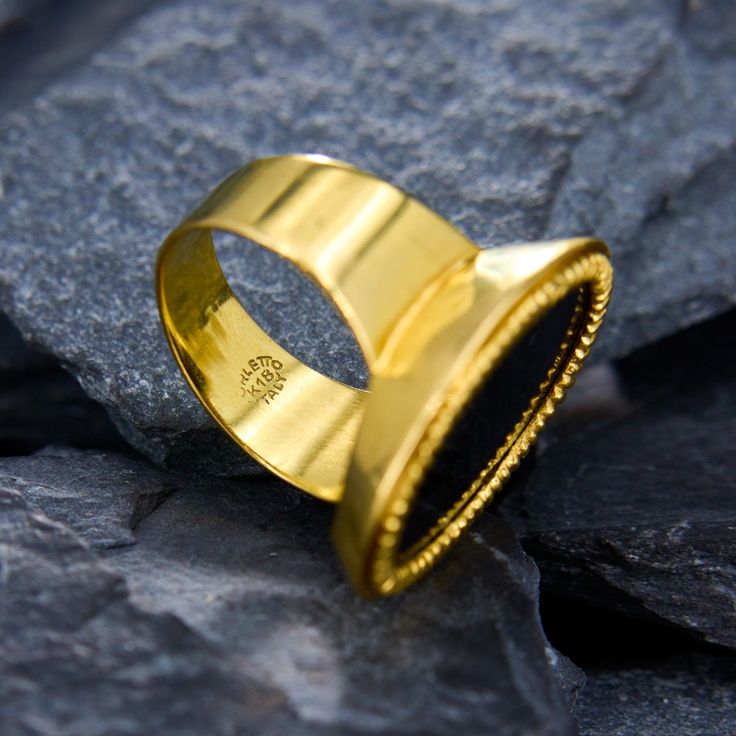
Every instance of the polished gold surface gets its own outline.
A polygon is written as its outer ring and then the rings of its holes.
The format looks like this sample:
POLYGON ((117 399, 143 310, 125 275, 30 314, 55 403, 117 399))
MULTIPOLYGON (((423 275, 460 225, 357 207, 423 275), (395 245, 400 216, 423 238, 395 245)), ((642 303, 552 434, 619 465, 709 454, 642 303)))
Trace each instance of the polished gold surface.
POLYGON ((270 339, 248 315, 232 292, 218 264, 210 231, 227 231, 258 242, 294 263, 326 291, 354 332, 370 369, 395 325, 439 274, 456 262, 472 258, 478 250, 445 221, 397 188, 347 165, 317 156, 284 156, 258 161, 232 175, 210 194, 168 237, 160 252, 157 270, 157 288, 162 319, 174 355, 197 396, 220 424, 246 451, 282 478, 322 499, 339 500, 364 406, 364 392, 332 380, 306 366, 270 339))
MULTIPOLYGON (((503 248, 480 252, 475 260, 449 275, 440 290, 400 328, 373 372, 370 388, 372 395, 366 407, 347 478, 345 495, 337 513, 334 531, 336 544, 355 585, 366 595, 395 593, 419 577, 446 552, 508 478, 536 438, 584 360, 600 324, 610 294, 611 271, 604 244, 596 240, 578 239, 553 243, 503 248), (528 398, 527 408, 511 427, 501 447, 488 447, 488 460, 468 487, 457 487, 456 502, 444 511, 423 537, 403 552, 401 548, 402 535, 422 479, 455 421, 478 388, 511 351, 520 337, 541 315, 571 291, 581 289, 580 298, 563 343, 542 384, 528 398)), ((497 420, 494 416, 486 417, 489 424, 497 420)))
POLYGON ((431 210, 397 188, 346 164, 317 156, 281 156, 254 162, 222 182, 165 240, 158 258, 157 289, 162 322, 173 352, 192 389, 222 427, 252 456, 285 480, 322 499, 340 502, 333 535, 349 574, 362 594, 377 595, 397 592, 422 574, 446 551, 513 470, 564 393, 594 339, 610 293, 611 271, 604 243, 585 238, 481 250, 431 210), (216 259, 211 231, 230 232, 255 241, 293 262, 325 291, 354 333, 371 374, 367 392, 339 383, 306 366, 278 345, 252 320, 231 291, 216 259), (456 500, 421 539, 402 551, 402 536, 422 478, 460 414, 529 328, 568 293, 579 291, 578 304, 545 379, 530 393, 528 406, 499 447, 488 446, 486 463, 471 486, 457 489, 456 500))

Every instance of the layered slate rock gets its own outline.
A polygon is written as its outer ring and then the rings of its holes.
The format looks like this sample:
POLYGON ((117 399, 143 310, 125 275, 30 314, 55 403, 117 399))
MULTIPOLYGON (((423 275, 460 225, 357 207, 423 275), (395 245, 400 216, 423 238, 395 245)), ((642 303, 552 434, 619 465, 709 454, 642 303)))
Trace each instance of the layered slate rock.
POLYGON ((124 4, 113 0, 67 0, 61 3, 54 0, 0 0, 0 118, 21 104, 29 102, 45 87, 85 61, 98 49, 105 46, 123 27, 143 10, 152 6, 156 0, 127 0, 124 4))
POLYGON ((176 733, 405 734, 574 734, 575 730, 563 689, 578 689, 582 674, 551 649, 542 632, 537 609, 538 573, 506 523, 488 517, 446 563, 424 582, 394 599, 370 603, 357 598, 338 567, 329 541, 330 508, 274 480, 238 482, 174 476, 108 453, 57 451, 0 462, 0 483, 7 510, 0 517, 5 554, 0 611, 3 693, 4 733, 18 733, 31 715, 60 730, 71 716, 93 733, 111 732, 117 724, 127 733, 176 733), (134 489, 166 496, 163 503, 133 521, 138 505, 134 489), (89 523, 88 510, 105 508, 99 528, 89 523), (136 543, 109 545, 111 536, 126 541, 132 524, 136 543), (120 479, 118 499, 114 498, 115 479, 120 479), (127 686, 135 675, 135 691, 127 686))
MULTIPOLYGON (((152 287, 153 264, 158 244, 177 220, 225 174, 252 158, 276 152, 319 151, 362 165, 412 191, 485 246, 549 236, 595 233, 612 242, 619 286, 597 356, 613 356, 724 309, 735 301, 729 234, 734 229, 734 153, 736 142, 736 67, 731 4, 725 1, 704 4, 579 2, 541 13, 531 1, 368 3, 311 2, 294 4, 176 1, 148 13, 124 37, 45 93, 27 111, 9 116, 0 132, 3 160, 0 164, 0 300, 24 333, 52 351, 76 372, 88 393, 108 406, 130 440, 159 461, 233 475, 255 468, 218 431, 187 390, 168 353, 159 328, 152 287)), ((346 331, 296 275, 258 250, 232 249, 225 265, 239 294, 278 338, 309 362, 342 379, 361 382, 366 372, 346 331)))
POLYGON ((289 733, 294 720, 282 692, 249 678, 227 652, 219 651, 171 614, 147 612, 130 601, 123 577, 101 562, 69 527, 52 520, 26 501, 23 493, 8 488, 0 482, 0 680, 0 732, 9 736, 20 734, 85 734, 92 736, 114 733, 194 733, 231 734, 235 732, 289 733))
POLYGON ((676 630, 579 604, 566 599, 543 596, 541 603, 542 618, 551 640, 558 647, 569 654, 585 671, 587 679, 573 708, 582 736, 710 736, 736 733, 736 658, 733 653, 711 645, 696 642, 676 630))
POLYGON ((579 722, 581 736, 702 736, 708 734, 728 734, 736 732, 736 662, 731 654, 693 650, 679 652, 629 667, 615 668, 599 668, 587 670, 587 682, 577 701, 574 712, 579 722))
POLYGON ((25 343, 18 332, 6 318, 0 314, 0 455, 26 454, 52 443, 121 450, 127 446, 102 407, 87 396, 73 376, 63 369, 52 356, 38 351, 25 343))
POLYGON ((0 0, 0 32, 7 32, 7 28, 22 21, 43 7, 47 2, 47 0, 0 0))
POLYGON ((91 547, 98 550, 105 550, 128 546, 135 543, 133 532, 139 522, 165 500, 176 488, 174 482, 139 460, 118 454, 93 451, 82 451, 60 447, 49 447, 30 457, 7 457, 0 462, 0 486, 20 492, 27 503, 38 506, 50 517, 69 526, 91 547))
POLYGON ((736 6, 727 0, 704 4, 687 0, 679 5, 678 35, 667 44, 651 74, 643 77, 636 93, 626 101, 619 115, 603 116, 576 145, 550 211, 548 233, 561 236, 573 232, 596 233, 611 244, 616 268, 615 293, 608 322, 596 354, 615 357, 736 306, 736 283, 732 257, 733 235, 736 230, 736 144, 721 124, 723 115, 732 122, 736 107, 725 95, 732 95, 736 57, 736 6))
POLYGON ((571 430, 571 421, 557 439, 554 427, 538 456, 528 482, 515 506, 517 521, 526 539, 525 546, 540 566, 543 584, 548 590, 631 615, 658 620, 715 643, 736 647, 736 479, 733 473, 734 439, 736 435, 736 344, 736 311, 639 352, 618 366, 618 410, 587 418, 578 431, 571 430))

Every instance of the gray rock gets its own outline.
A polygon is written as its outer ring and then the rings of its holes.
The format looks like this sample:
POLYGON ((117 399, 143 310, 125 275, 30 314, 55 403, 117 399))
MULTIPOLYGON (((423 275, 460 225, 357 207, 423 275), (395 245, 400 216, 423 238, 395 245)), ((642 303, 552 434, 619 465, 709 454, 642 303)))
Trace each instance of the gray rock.
POLYGON ((23 341, 17 330, 0 313, 0 455, 27 454, 54 442, 68 445, 123 450, 126 444, 111 422, 108 415, 100 405, 89 398, 74 378, 58 364, 57 360, 48 354, 35 350, 23 341))
POLYGON ((16 24, 46 5, 50 0, 0 0, 0 32, 5 31, 7 26, 16 24))
POLYGON ((579 722, 581 736, 718 736, 736 733, 736 658, 733 653, 714 646, 695 642, 677 630, 630 618, 563 599, 543 596, 541 602, 542 621, 551 640, 586 671, 586 684, 579 693, 573 711, 579 722))
POLYGON ((570 707, 574 708, 580 693, 587 681, 585 672, 581 669, 569 658, 550 645, 547 651, 549 661, 555 671, 559 683, 570 707))
POLYGON ((53 0, 0 0, 0 117, 31 99, 48 85, 87 59, 92 53, 106 44, 131 20, 153 4, 156 0, 127 0, 124 4, 113 0, 67 0, 60 2, 53 0))
POLYGON ((202 733, 202 721, 216 713, 218 717, 206 733, 375 734, 575 734, 563 687, 570 697, 581 683, 581 673, 551 648, 542 632, 538 614, 538 573, 508 525, 490 517, 424 582, 394 599, 368 603, 357 598, 338 566, 329 540, 330 508, 274 480, 241 483, 194 476, 180 477, 111 455, 68 450, 0 462, 0 488, 13 502, 9 536, 0 528, 7 555, 0 607, 0 631, 17 631, 0 645, 16 652, 17 661, 0 657, 2 682, 10 681, 3 708, 10 735, 22 731, 30 712, 46 726, 42 733, 96 733, 104 731, 106 717, 125 718, 125 734, 164 732, 176 721, 182 733, 202 733), (110 537, 126 537, 138 502, 133 489, 166 495, 174 484, 177 489, 135 526, 135 544, 110 546, 110 537), (109 715, 105 692, 121 678, 120 709, 109 715), (51 640, 60 651, 52 668, 45 653, 36 671, 34 654, 51 640), (26 614, 40 590, 50 591, 42 615, 26 614), (141 704, 131 708, 126 687, 135 672, 141 704), (53 544, 42 540, 32 523, 53 528, 53 544), (240 687, 246 695, 240 711, 229 698, 240 687), (89 728, 62 731, 65 716, 89 728), (19 506, 23 496, 53 519, 19 506), (122 664, 118 648, 138 639, 122 664), (22 661, 24 642, 40 642, 22 661), (60 694, 43 701, 61 676, 60 694), (21 666, 33 694, 22 691, 21 666), (89 522, 93 508, 102 520, 98 526, 89 522), (91 673, 84 669, 88 658, 96 661, 91 673), (119 480, 119 498, 114 498, 115 479, 119 480), (98 683, 90 693, 86 689, 91 679, 98 683), (186 723, 194 707, 203 709, 186 723), (168 691, 180 682, 181 693, 168 691))
POLYGON ((525 547, 540 565, 544 589, 631 615, 658 620, 715 643, 736 648, 736 480, 733 473, 733 440, 736 435, 736 345, 730 337, 736 333, 736 312, 730 313, 637 353, 618 366, 618 410, 602 416, 589 415, 572 430, 570 418, 560 434, 554 427, 540 448, 529 480, 512 506, 500 505, 501 514, 511 509, 525 537, 525 547))
POLYGON ((131 602, 123 578, 99 560, 75 534, 28 504, 20 493, 0 485, 0 715, 0 730, 5 736, 36 735, 179 734, 287 733, 293 720, 282 693, 244 676, 239 662, 227 652, 217 650, 172 615, 147 612, 131 602))
POLYGON ((40 369, 47 369, 58 366, 58 362, 49 354, 35 349, 25 341, 21 335, 5 315, 0 314, 0 370, 3 374, 19 376, 40 369))
MULTIPOLYGON (((321 151, 371 169, 417 194, 485 246, 523 239, 594 232, 612 240, 620 286, 597 355, 613 356, 728 307, 735 300, 734 270, 729 268, 734 217, 733 159, 736 142, 736 64, 731 4, 616 3, 578 2, 546 12, 527 1, 370 3, 310 2, 294 4, 177 1, 148 13, 116 43, 38 98, 28 110, 8 116, 0 134, 4 155, 0 167, 0 301, 26 335, 54 352, 78 375, 87 392, 108 407, 130 440, 158 461, 225 474, 251 472, 254 466, 219 432, 188 391, 169 356, 159 328, 152 288, 152 267, 159 242, 180 217, 224 174, 256 156, 293 150, 321 151)), ((346 331, 313 290, 263 252, 229 250, 224 262, 237 291, 274 335, 309 363, 347 381, 364 381, 365 370, 346 331)))
POLYGON ((74 450, 60 447, 49 447, 32 456, 4 458, 0 464, 0 486, 20 493, 27 502, 42 509, 46 515, 69 526, 92 548, 101 550, 127 546, 135 543, 133 532, 140 520, 152 512, 174 489, 173 481, 161 476, 154 468, 149 468, 139 460, 112 453, 74 450))
POLYGON ((648 663, 642 662, 634 666, 618 668, 599 668, 587 671, 587 683, 578 698, 574 712, 579 721, 581 736, 710 736, 736 733, 736 662, 733 657, 721 652, 692 650, 666 655, 648 663))

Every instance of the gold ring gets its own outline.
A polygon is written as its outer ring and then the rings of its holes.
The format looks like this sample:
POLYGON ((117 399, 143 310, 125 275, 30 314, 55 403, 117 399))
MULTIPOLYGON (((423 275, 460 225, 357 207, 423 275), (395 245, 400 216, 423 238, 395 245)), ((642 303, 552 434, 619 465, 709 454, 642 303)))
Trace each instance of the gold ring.
POLYGON ((350 165, 320 156, 290 155, 254 161, 222 182, 163 242, 157 264, 157 292, 164 331, 182 372, 203 405, 240 446, 277 475, 321 499, 340 502, 334 524, 334 540, 355 586, 366 596, 396 593, 428 570, 462 533, 519 463, 570 384, 594 340, 610 296, 612 273, 606 246, 598 239, 578 238, 481 250, 440 216, 398 188, 350 165), (313 371, 272 340, 247 313, 232 292, 216 259, 211 233, 219 229, 262 244, 297 265, 325 291, 354 333, 371 375, 366 392, 313 371))

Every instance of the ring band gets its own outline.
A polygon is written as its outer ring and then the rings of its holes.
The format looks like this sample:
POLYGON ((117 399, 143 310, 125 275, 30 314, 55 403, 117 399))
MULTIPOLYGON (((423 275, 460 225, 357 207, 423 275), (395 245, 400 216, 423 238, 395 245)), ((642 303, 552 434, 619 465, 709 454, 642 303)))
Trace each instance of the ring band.
POLYGON ((366 172, 322 156, 280 156, 253 162, 220 184, 164 241, 157 262, 157 292, 164 331, 182 372, 203 405, 240 446, 280 477, 320 498, 339 503, 333 537, 354 584, 367 596, 396 593, 421 575, 447 550, 519 463, 585 358, 603 317, 611 289, 612 271, 603 242, 585 238, 481 250, 445 220, 406 193, 366 172), (302 363, 270 338, 239 304, 222 273, 212 242, 212 230, 226 231, 255 241, 294 263, 324 290, 352 330, 365 357, 370 377, 367 392, 326 377, 302 363))
POLYGON ((162 322, 173 353, 192 389, 217 422, 252 456, 283 479, 324 500, 336 501, 340 499, 364 406, 365 392, 329 378, 306 366, 271 339, 245 311, 230 288, 216 258, 211 231, 224 231, 253 240, 294 263, 326 292, 353 331, 370 370, 394 326, 424 289, 451 264, 474 256, 477 249, 440 217, 395 187, 343 163, 317 156, 280 156, 254 162, 225 179, 166 239, 160 251, 157 267, 157 291, 162 322))

